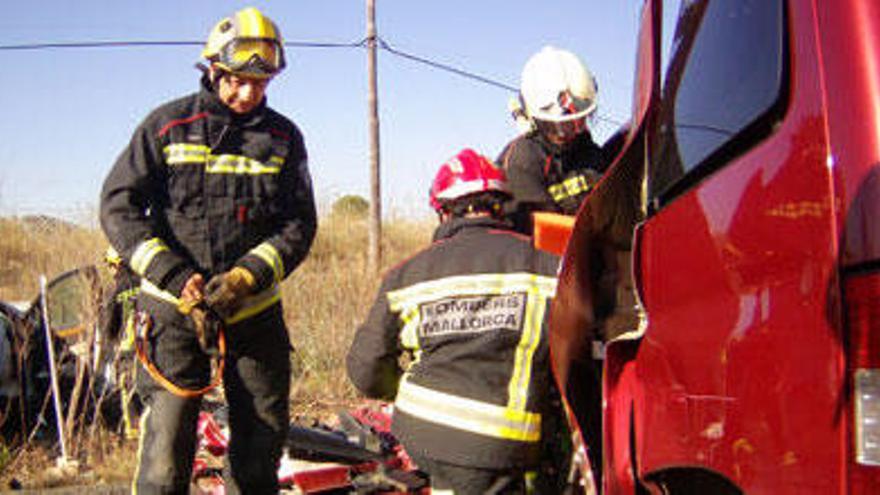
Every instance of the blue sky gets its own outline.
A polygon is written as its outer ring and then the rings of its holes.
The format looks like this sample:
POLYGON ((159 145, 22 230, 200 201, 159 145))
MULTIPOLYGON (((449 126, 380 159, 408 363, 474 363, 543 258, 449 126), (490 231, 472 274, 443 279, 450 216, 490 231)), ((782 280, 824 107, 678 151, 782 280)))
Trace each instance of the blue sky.
MULTIPOLYGON (((0 215, 50 214, 86 222, 93 220, 102 180, 141 119, 157 105, 197 89, 198 72, 191 67, 199 60, 200 46, 23 50, 0 50, 3 72, 0 78, 0 215)), ((528 57, 548 43, 574 51, 586 62, 599 81, 599 116, 622 123, 629 113, 640 0, 549 0, 542 2, 519 0, 449 0, 445 1, 377 0, 378 35, 395 49, 518 87, 520 70, 528 57)), ((445 159, 467 145, 493 158, 516 132, 506 108, 511 92, 380 51, 378 67, 383 205, 386 215, 420 216, 429 214, 426 196, 434 171, 445 159)), ((110 41, 203 40, 216 20, 250 4, 276 20, 286 40, 344 43, 360 41, 365 33, 365 0, 323 0, 238 2, 213 0, 95 1, 8 2, 0 19, 0 46, 52 42, 110 41)), ((322 210, 344 194, 369 195, 366 50, 356 48, 288 48, 288 69, 269 85, 269 104, 295 121, 304 132, 316 194, 322 210)), ((593 133, 603 141, 617 126, 598 119, 593 133)))

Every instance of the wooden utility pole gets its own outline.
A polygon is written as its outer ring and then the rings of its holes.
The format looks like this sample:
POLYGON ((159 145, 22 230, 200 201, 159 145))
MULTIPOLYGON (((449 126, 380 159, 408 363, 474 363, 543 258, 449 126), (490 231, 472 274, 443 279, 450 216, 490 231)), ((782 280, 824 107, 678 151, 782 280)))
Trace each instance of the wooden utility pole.
POLYGON ((375 20, 375 0, 367 0, 367 30, 366 37, 368 53, 368 92, 370 151, 370 173, 371 183, 369 216, 370 216, 367 268, 371 275, 379 273, 381 254, 381 199, 380 176, 380 150, 378 104, 377 87, 377 40, 375 20))

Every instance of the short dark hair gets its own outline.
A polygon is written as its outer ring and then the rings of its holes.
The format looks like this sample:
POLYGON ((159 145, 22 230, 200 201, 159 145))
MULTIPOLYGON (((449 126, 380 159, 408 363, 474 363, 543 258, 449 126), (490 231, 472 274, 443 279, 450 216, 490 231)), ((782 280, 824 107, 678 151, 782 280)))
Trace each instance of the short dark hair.
POLYGON ((484 212, 494 216, 500 216, 503 209, 503 204, 509 200, 510 196, 506 193, 495 191, 486 191, 467 195, 451 200, 443 202, 441 206, 443 212, 455 217, 462 217, 468 214, 484 212))

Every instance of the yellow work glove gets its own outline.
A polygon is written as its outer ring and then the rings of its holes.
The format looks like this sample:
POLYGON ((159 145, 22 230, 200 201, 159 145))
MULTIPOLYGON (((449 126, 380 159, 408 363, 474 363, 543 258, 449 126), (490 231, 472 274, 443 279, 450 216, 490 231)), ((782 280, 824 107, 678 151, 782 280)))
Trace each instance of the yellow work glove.
POLYGON ((251 294, 256 286, 256 280, 253 274, 243 267, 236 267, 226 272, 211 278, 205 287, 205 303, 220 316, 224 318, 230 317, 240 308, 244 298, 251 294))
POLYGON ((189 316, 193 324, 200 346, 204 352, 210 355, 217 355, 218 326, 219 320, 207 310, 207 306, 202 298, 184 298, 179 301, 177 308, 182 314, 189 316))

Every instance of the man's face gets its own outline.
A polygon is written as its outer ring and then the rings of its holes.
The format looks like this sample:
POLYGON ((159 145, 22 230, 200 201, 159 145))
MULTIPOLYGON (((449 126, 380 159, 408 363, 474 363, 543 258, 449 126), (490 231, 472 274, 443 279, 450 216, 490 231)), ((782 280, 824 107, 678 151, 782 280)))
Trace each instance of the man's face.
POLYGON ((228 73, 225 73, 220 77, 217 89, 218 95, 222 102, 234 112, 240 114, 245 114, 251 111, 259 105, 265 96, 266 90, 271 78, 255 78, 228 73))
POLYGON ((552 122, 537 120, 535 121, 538 129, 545 137, 549 141, 558 146, 565 146, 572 142, 581 134, 587 131, 586 116, 584 118, 561 122, 552 122))

